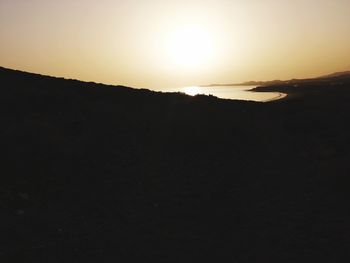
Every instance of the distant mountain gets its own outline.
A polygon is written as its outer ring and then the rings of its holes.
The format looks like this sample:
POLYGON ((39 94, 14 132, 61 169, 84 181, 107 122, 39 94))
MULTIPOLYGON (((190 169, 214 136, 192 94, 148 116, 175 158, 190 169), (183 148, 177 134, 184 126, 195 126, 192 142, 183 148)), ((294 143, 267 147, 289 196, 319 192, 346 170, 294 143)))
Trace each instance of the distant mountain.
POLYGON ((350 76, 350 71, 345 71, 341 72, 337 72, 330 74, 319 77, 317 78, 328 78, 341 77, 345 77, 350 76))
POLYGON ((249 81, 240 83, 226 84, 217 84, 203 85, 202 87, 223 86, 269 86, 273 85, 290 84, 296 84, 305 82, 309 82, 318 81, 321 79, 324 81, 327 81, 327 79, 342 78, 346 78, 350 77, 350 71, 346 71, 342 72, 336 72, 331 74, 318 77, 314 78, 300 79, 280 80, 264 81, 249 81))
POLYGON ((250 81, 239 84, 240 85, 250 85, 248 86, 253 85, 269 85, 280 84, 285 82, 287 81, 277 80, 274 80, 270 81, 250 81))
POLYGON ((249 81, 241 83, 222 84, 218 84, 202 85, 202 87, 222 86, 253 86, 268 85, 281 84, 286 82, 287 81, 277 80, 274 80, 270 81, 249 81))

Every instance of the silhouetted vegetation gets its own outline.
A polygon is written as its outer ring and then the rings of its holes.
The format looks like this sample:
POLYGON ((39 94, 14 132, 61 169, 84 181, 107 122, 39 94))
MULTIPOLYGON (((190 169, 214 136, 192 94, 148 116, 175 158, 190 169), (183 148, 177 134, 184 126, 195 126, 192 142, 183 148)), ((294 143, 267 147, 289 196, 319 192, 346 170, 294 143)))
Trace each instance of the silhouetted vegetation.
POLYGON ((271 86, 257 89, 264 91, 280 91, 290 94, 287 99, 267 103, 221 100, 211 96, 198 96, 192 97, 177 93, 170 94, 48 77, 0 68, 0 114, 1 118, 0 141, 2 156, 0 182, 0 254, 1 262, 173 262, 199 262, 206 259, 216 262, 348 262, 350 227, 349 199, 350 143, 350 78, 344 76, 271 86))

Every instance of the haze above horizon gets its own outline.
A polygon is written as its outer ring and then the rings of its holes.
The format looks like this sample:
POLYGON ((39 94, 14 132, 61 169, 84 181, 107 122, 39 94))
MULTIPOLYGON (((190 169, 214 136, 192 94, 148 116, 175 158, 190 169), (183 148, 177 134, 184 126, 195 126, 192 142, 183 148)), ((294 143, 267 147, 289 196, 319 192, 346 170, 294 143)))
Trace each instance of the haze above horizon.
POLYGON ((211 0, 204 1, 196 0, 179 1, 161 0, 103 0, 99 1, 85 0, 68 1, 22 0, 1 0, 0 5, 0 66, 44 74, 112 84, 158 89, 216 83, 236 83, 245 81, 301 78, 317 76, 350 69, 350 17, 348 13, 350 9, 350 1, 346 0, 249 0, 245 1, 211 0))

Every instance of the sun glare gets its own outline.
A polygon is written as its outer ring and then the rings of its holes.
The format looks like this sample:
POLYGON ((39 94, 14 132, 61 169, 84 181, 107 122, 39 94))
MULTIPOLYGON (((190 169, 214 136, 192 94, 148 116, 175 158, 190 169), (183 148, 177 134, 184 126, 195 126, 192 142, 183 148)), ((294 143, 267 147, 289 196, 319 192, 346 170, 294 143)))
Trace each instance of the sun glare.
POLYGON ((205 66, 211 62, 212 57, 214 53, 213 38, 208 31, 203 28, 196 26, 188 26, 176 30, 169 35, 167 42, 167 50, 168 56, 170 61, 169 62, 183 68, 193 69, 192 68, 205 66))
POLYGON ((183 89, 184 93, 188 94, 186 95, 194 96, 199 94, 203 94, 203 92, 201 88, 197 86, 189 86, 191 87, 186 87, 183 89))

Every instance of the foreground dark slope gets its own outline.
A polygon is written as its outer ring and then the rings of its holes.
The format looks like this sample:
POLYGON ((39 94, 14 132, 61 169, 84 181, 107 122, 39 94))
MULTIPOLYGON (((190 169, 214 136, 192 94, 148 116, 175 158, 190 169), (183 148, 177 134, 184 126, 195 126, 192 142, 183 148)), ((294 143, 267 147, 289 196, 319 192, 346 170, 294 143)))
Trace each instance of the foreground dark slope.
POLYGON ((195 262, 206 259, 222 262, 348 262, 350 226, 349 206, 350 130, 348 123, 350 119, 350 81, 346 78, 324 82, 305 83, 294 86, 272 87, 295 95, 285 100, 265 104, 221 100, 205 96, 190 97, 179 94, 165 94, 47 77, 8 70, 0 68, 1 101, 0 150, 2 154, 0 184, 0 256, 3 262, 41 262, 195 262))

